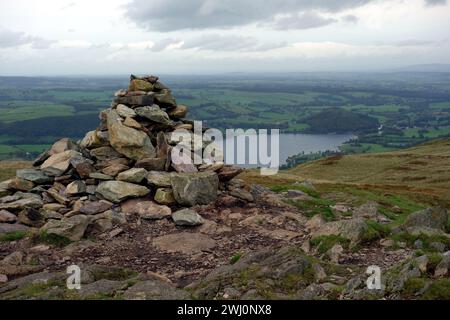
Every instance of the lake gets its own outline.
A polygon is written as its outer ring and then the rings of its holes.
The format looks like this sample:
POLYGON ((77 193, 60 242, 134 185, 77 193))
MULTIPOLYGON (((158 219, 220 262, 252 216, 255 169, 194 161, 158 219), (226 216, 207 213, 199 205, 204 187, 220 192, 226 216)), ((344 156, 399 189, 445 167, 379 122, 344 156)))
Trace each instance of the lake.
MULTIPOLYGON (((337 151, 339 147, 345 142, 356 137, 355 135, 351 134, 279 134, 279 161, 280 165, 285 164, 288 157, 304 152, 306 154, 322 151, 337 151)), ((235 137, 235 155, 238 154, 237 149, 237 141, 235 137)), ((247 167, 253 167, 256 165, 243 164, 245 165, 239 164, 240 166, 247 167)), ((246 159, 248 159, 248 144, 246 147, 246 159)), ((230 139, 226 139, 225 142, 227 145, 230 141, 230 139)), ((268 144, 270 147, 270 138, 268 144)))
POLYGON ((345 142, 356 137, 355 135, 351 134, 280 134, 280 163, 285 164, 288 157, 304 152, 305 154, 318 152, 321 151, 337 151, 339 147, 345 142))

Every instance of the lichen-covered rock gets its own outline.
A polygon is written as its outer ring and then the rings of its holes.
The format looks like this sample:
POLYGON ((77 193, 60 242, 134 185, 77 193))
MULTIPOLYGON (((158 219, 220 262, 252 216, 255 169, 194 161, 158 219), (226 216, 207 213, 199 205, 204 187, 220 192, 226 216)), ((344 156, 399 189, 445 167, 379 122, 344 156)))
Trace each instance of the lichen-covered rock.
POLYGON ((173 190, 170 188, 158 188, 156 192, 154 198, 154 200, 160 204, 169 205, 177 204, 173 194, 173 190))
POLYGON ((217 174, 213 172, 201 172, 197 173, 171 173, 171 183, 175 198, 178 204, 192 206, 198 204, 207 204, 215 201, 217 197, 218 184, 219 180, 217 174))
POLYGON ((44 184, 53 182, 53 178, 46 175, 40 170, 36 169, 18 169, 16 173, 17 177, 39 184, 44 184))
POLYGON ((142 117, 158 123, 166 124, 170 124, 172 122, 171 121, 168 115, 165 111, 161 110, 159 106, 155 105, 151 105, 153 106, 147 106, 136 108, 135 111, 138 115, 142 117))
POLYGON ((89 217, 85 215, 76 215, 69 218, 65 218, 61 220, 49 220, 39 231, 44 232, 49 235, 53 234, 59 236, 64 237, 73 241, 77 241, 82 238, 90 221, 89 217))
POLYGON ((129 91, 143 91, 148 92, 153 90, 153 86, 151 83, 144 80, 138 79, 134 79, 130 81, 129 87, 129 91))
POLYGON ((97 194, 106 199, 115 203, 119 203, 124 200, 128 198, 135 197, 141 197, 146 195, 151 191, 147 187, 127 182, 121 181, 107 181, 100 183, 96 191, 97 194))
POLYGON ((133 168, 122 172, 117 176, 117 180, 122 181, 133 183, 141 183, 147 176, 147 170, 146 170, 142 168, 133 168))
POLYGON ((439 230, 444 231, 448 220, 448 213, 446 209, 442 207, 432 207, 412 213, 407 217, 403 225, 404 228, 407 229, 417 227, 435 229, 439 230))
POLYGON ((171 187, 171 175, 169 172, 159 171, 149 171, 147 177, 147 181, 148 183, 157 187, 171 187))

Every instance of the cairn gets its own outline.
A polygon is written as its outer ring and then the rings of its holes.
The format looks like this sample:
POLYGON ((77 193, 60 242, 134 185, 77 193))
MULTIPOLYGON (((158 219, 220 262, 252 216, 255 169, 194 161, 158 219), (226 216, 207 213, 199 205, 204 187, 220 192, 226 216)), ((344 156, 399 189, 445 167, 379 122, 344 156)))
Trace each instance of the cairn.
POLYGON ((119 225, 127 223, 127 217, 134 214, 144 219, 154 219, 171 218, 177 225, 197 225, 202 223, 202 217, 189 207, 214 203, 219 193, 227 192, 246 201, 252 201, 251 194, 240 189, 239 183, 230 182, 242 169, 221 163, 207 164, 178 164, 170 157, 174 143, 170 138, 175 129, 185 129, 193 133, 193 121, 186 119, 188 107, 177 104, 169 88, 160 82, 157 76, 138 77, 131 75, 128 91, 123 89, 116 92, 111 107, 99 113, 100 124, 96 130, 88 132, 82 140, 77 142, 65 138, 58 141, 34 161, 32 169, 19 169, 15 178, 0 183, 0 233, 25 230, 33 227, 43 233, 67 238, 73 241, 79 240, 87 235, 113 236, 121 231, 119 225))

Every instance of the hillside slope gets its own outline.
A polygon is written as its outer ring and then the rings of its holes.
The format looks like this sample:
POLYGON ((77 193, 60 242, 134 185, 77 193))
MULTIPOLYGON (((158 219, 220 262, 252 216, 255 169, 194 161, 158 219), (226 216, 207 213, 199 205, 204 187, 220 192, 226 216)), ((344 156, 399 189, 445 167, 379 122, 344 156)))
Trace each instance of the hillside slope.
POLYGON ((281 172, 275 176, 269 177, 260 177, 258 171, 251 171, 244 174, 242 178, 267 185, 288 183, 292 181, 308 179, 320 184, 331 184, 362 185, 389 190, 416 192, 432 195, 446 200, 450 200, 450 139, 432 141, 412 148, 392 152, 330 157, 300 165, 292 169, 281 172))

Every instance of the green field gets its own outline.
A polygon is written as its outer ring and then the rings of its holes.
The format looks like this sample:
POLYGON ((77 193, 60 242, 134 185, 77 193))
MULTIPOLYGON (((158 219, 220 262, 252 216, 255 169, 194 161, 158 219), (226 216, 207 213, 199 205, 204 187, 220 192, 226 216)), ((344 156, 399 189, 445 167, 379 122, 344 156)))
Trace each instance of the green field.
POLYGON ((44 103, 40 102, 29 105, 24 105, 21 101, 11 103, 15 106, 9 109, 7 108, 2 108, 2 112, 0 114, 0 121, 5 122, 12 122, 22 120, 27 120, 50 117, 51 116, 70 116, 74 114, 74 108, 70 106, 66 105, 58 104, 54 104, 50 102, 44 103))

